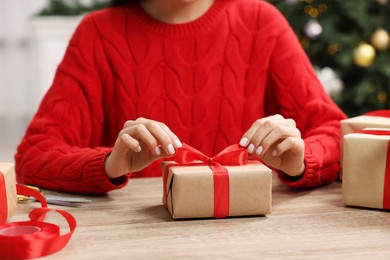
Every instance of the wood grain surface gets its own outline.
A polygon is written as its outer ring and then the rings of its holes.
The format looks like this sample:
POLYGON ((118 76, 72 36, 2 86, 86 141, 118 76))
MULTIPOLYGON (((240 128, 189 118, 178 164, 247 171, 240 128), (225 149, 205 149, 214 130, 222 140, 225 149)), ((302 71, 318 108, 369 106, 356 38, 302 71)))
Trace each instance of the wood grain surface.
MULTIPOLYGON (((63 250, 45 258, 50 259, 214 259, 363 259, 390 259, 390 212, 358 208, 346 207, 342 204, 341 183, 337 182, 330 185, 312 190, 302 191, 294 190, 282 184, 274 176, 273 181, 273 206, 271 215, 251 217, 240 217, 221 219, 173 220, 162 204, 162 182, 160 178, 132 179, 127 187, 121 190, 114 191, 105 196, 83 196, 93 201, 76 208, 49 206, 58 209, 65 209, 76 218, 78 225, 71 240, 63 250)), ((20 205, 17 215, 12 217, 11 221, 26 219, 29 211, 39 205, 34 203, 20 205)), ((58 223, 66 233, 65 222, 56 214, 49 213, 46 221, 58 223)))

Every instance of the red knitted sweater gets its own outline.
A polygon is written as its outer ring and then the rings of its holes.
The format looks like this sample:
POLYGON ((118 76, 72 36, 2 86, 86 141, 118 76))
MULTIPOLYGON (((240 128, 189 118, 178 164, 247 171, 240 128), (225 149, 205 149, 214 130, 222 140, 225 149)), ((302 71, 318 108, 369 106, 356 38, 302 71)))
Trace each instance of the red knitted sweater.
MULTIPOLYGON (((15 154, 17 181, 47 188, 74 192, 103 193, 125 186, 128 180, 126 176, 110 181, 104 173, 104 161, 126 120, 143 117, 165 122, 180 139, 210 156, 215 154, 227 146, 237 142, 256 119, 276 113, 295 120, 305 141, 305 158, 306 170, 303 177, 298 180, 290 179, 281 172, 278 176, 290 186, 305 188, 317 186, 334 181, 337 177, 339 158, 340 120, 345 118, 344 114, 330 99, 319 82, 308 59, 287 22, 273 6, 265 2, 256 0, 216 0, 207 13, 195 21, 178 25, 163 23, 153 19, 137 4, 104 9, 87 15, 74 33, 62 62, 59 66, 53 83, 32 120, 15 154)), ((132 176, 162 176, 159 162, 132 176)))

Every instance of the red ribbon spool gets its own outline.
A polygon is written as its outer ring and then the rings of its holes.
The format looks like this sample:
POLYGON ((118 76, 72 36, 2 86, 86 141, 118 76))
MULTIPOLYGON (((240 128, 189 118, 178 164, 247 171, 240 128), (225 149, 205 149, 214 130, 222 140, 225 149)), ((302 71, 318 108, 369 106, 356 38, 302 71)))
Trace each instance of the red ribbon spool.
POLYGON ((49 255, 62 249, 69 241, 76 227, 76 220, 71 214, 65 211, 47 208, 47 204, 45 198, 37 191, 22 185, 17 185, 18 194, 32 196, 38 199, 41 203, 42 208, 37 208, 31 211, 29 214, 30 221, 12 222, 0 226, 0 258, 13 259, 21 259, 34 258, 49 255), (69 225, 70 231, 64 235, 60 235, 60 228, 56 225, 51 223, 43 222, 44 218, 49 211, 55 211, 62 215, 65 218, 69 225))

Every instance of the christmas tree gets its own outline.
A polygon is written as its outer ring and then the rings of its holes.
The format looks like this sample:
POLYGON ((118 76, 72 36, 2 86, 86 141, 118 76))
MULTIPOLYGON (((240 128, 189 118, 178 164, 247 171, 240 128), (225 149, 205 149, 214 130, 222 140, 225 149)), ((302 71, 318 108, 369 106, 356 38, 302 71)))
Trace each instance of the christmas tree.
POLYGON ((316 67, 318 75, 328 92, 345 113, 350 116, 356 116, 372 110, 385 109, 390 109, 390 39, 389 35, 390 29, 390 5, 389 0, 267 0, 278 8, 285 16, 295 32, 312 63, 316 67))

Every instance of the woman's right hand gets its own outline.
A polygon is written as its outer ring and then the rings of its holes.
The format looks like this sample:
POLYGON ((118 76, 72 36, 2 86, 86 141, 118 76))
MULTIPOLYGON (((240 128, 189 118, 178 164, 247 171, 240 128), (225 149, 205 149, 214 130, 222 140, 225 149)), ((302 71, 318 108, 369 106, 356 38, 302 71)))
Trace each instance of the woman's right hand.
POLYGON ((120 132, 111 153, 107 157, 105 161, 105 169, 106 173, 109 178, 116 178, 126 174, 142 170, 156 160, 162 158, 170 157, 174 155, 177 148, 183 146, 177 136, 164 124, 160 122, 143 118, 139 118, 134 121, 130 120, 125 123, 123 128, 120 132))

